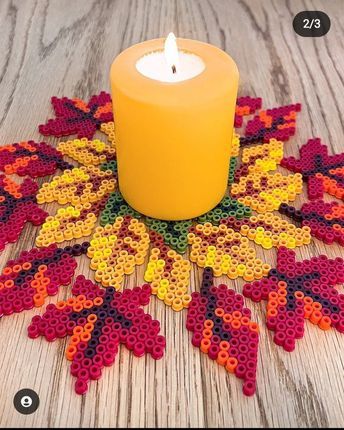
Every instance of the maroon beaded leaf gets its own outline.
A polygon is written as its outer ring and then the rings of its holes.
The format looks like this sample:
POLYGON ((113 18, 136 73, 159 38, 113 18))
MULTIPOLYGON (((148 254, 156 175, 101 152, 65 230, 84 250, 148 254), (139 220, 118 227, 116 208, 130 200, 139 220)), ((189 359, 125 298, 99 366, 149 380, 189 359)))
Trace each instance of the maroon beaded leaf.
POLYGON ((51 296, 57 294, 59 287, 68 285, 71 281, 74 272, 77 265, 75 259, 66 250, 59 248, 54 244, 46 248, 34 248, 29 251, 23 251, 17 259, 8 261, 0 276, 0 317, 17 313, 37 307, 42 306, 47 296, 51 296))
POLYGON ((4 171, 7 174, 12 174, 16 173, 20 176, 29 176, 33 178, 41 177, 55 173, 58 168, 62 170, 73 168, 74 166, 64 161, 61 153, 51 146, 44 142, 37 143, 33 141, 23 141, 23 142, 11 144, 0 148, 0 170, 4 171))
POLYGON ((344 259, 338 258, 331 260, 324 255, 299 262, 295 262, 295 252, 281 246, 278 251, 277 269, 270 269, 268 277, 244 286, 243 294, 256 302, 263 300, 268 300, 267 313, 267 327, 275 332, 274 342, 289 352, 294 350, 296 341, 304 336, 304 325, 305 319, 309 319, 312 323, 317 325, 324 330, 334 327, 340 332, 344 332, 344 294, 340 294, 332 286, 344 282, 344 259))
POLYGON ((79 99, 70 99, 66 97, 60 98, 52 97, 51 101, 56 115, 56 119, 51 119, 45 124, 39 126, 39 132, 45 135, 52 135, 58 137, 77 134, 78 138, 86 137, 87 139, 91 139, 96 131, 102 123, 113 121, 111 96, 107 92, 102 92, 98 95, 94 95, 87 104, 83 101, 79 99))
POLYGON ((292 157, 283 158, 281 162, 282 166, 294 172, 302 173, 303 178, 308 182, 308 196, 310 200, 322 198, 325 192, 340 199, 344 199, 344 152, 333 155, 328 155, 328 146, 321 144, 320 138, 310 139, 309 141, 300 148, 300 159, 296 159, 292 157))
POLYGON ((66 352, 67 359, 71 360, 71 374, 77 378, 75 388, 76 394, 84 394, 88 389, 88 381, 101 378, 103 366, 110 366, 114 363, 119 344, 122 343, 138 357, 142 356, 146 353, 150 353, 155 360, 163 356, 165 345, 165 338, 159 335, 160 323, 144 312, 140 307, 149 303, 151 292, 150 286, 146 284, 133 290, 127 289, 122 292, 117 292, 112 286, 104 290, 81 275, 77 278, 72 290, 74 297, 66 301, 48 305, 45 314, 41 317, 36 315, 28 329, 29 337, 35 338, 41 335, 50 341, 67 336, 71 336, 70 342, 66 352))
POLYGON ((344 247, 344 205, 336 202, 327 203, 322 200, 305 203, 300 210, 296 210, 295 207, 284 204, 280 205, 279 212, 288 216, 296 221, 301 222, 301 226, 307 226, 311 229, 311 233, 313 236, 327 244, 337 243, 344 247))
POLYGON ((256 380, 257 358, 259 337, 258 332, 258 325, 250 320, 251 311, 244 307, 243 296, 230 289, 225 285, 213 286, 213 269, 207 266, 204 271, 201 292, 192 294, 192 300, 189 306, 187 320, 187 329, 193 332, 192 342, 194 346, 198 347, 212 359, 240 378, 244 380, 243 391, 244 395, 254 395, 256 388, 256 380))
POLYGON ((274 138, 281 141, 286 141, 295 134, 296 126, 296 113, 301 110, 301 103, 288 105, 260 111, 255 117, 247 122, 244 136, 240 138, 240 145, 242 146, 260 142, 269 142, 270 139, 274 138))
POLYGON ((0 253, 4 249, 7 243, 13 243, 17 241, 26 222, 30 222, 34 225, 41 225, 49 214, 42 210, 37 204, 35 195, 38 189, 38 185, 30 179, 25 179, 20 185, 11 180, 10 178, 4 175, 0 175, 0 253))

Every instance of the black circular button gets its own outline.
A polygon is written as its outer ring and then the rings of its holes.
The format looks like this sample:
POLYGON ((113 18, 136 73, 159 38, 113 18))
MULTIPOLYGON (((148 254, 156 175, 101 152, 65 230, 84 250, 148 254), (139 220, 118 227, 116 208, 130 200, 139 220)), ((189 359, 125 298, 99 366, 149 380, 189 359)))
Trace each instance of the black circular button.
POLYGON ((15 409, 20 413, 26 415, 34 413, 38 408, 40 403, 38 394, 34 391, 30 389, 22 389, 15 394, 13 401, 15 409))

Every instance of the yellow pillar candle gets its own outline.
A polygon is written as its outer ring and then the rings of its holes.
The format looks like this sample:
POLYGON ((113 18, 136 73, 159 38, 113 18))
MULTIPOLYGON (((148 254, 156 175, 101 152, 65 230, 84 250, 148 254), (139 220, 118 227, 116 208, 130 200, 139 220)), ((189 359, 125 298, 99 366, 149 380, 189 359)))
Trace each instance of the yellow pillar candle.
POLYGON ((124 198, 134 209, 148 216, 165 220, 180 220, 196 217, 212 209, 223 197, 227 188, 230 152, 239 75, 236 65, 230 56, 215 46, 197 41, 178 38, 177 42, 179 51, 173 50, 173 38, 169 37, 165 44, 165 39, 155 39, 132 46, 121 53, 112 64, 110 77, 114 111, 119 187, 124 198))

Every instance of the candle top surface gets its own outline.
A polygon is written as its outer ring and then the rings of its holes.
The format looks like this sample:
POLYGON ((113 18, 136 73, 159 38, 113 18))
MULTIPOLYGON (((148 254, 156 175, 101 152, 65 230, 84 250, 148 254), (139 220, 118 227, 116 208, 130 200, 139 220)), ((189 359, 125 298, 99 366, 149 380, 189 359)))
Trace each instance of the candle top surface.
POLYGON ((166 60, 164 51, 160 51, 155 51, 147 54, 138 59, 136 63, 136 69, 143 75, 151 79, 163 82, 175 83, 191 79, 204 71, 205 65, 202 59, 197 55, 184 51, 178 50, 178 63, 175 67, 175 72, 166 60))
MULTIPOLYGON (((206 99, 213 100, 222 95, 224 91, 229 92, 237 85, 239 74, 236 64, 228 54, 216 46, 203 42, 195 40, 179 38, 177 40, 180 53, 184 53, 186 58, 192 61, 198 58, 203 64, 204 68, 201 72, 178 82, 157 80, 146 76, 137 69, 137 62, 153 53, 164 55, 164 43, 166 39, 161 38, 145 41, 130 47, 120 53, 113 62, 110 70, 112 88, 126 94, 130 97, 134 95, 143 102, 165 105, 179 105, 183 99, 187 104, 198 104, 201 99, 203 104, 206 99)), ((147 58, 146 57, 144 61, 152 61, 147 58)), ((165 59, 166 68, 168 64, 165 59)))

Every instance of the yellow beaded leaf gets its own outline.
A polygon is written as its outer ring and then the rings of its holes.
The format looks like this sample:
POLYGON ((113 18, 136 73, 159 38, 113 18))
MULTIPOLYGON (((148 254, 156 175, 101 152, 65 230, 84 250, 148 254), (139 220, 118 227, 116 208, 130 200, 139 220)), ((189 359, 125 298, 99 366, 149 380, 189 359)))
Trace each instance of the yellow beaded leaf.
POLYGON ((115 127, 114 122, 109 122, 105 123, 102 123, 100 129, 103 133, 107 135, 108 140, 112 147, 115 147, 115 127))
POLYGON ((101 171, 98 167, 92 166, 85 166, 69 170, 65 170, 63 174, 59 176, 55 176, 50 182, 44 183, 38 192, 36 201, 40 204, 53 202, 55 201, 62 205, 66 204, 79 205, 77 204, 92 203, 98 201, 110 192, 115 190, 116 181, 113 177, 113 173, 109 170, 105 171, 101 171))
POLYGON ((213 267, 214 276, 220 276, 226 274, 231 280, 241 276, 245 281, 251 281, 254 279, 259 279, 267 275, 271 267, 256 257, 256 253, 254 249, 249 246, 249 240, 237 232, 223 224, 215 226, 210 223, 196 225, 191 231, 188 236, 188 241, 191 246, 190 257, 190 261, 194 262, 200 267, 213 267))
POLYGON ((249 173, 260 172, 266 172, 275 170, 280 163, 283 157, 283 142, 277 140, 272 137, 269 142, 261 145, 256 145, 252 147, 248 148, 244 148, 242 154, 242 163, 240 167, 241 168, 246 165, 249 173))
POLYGON ((241 233, 241 235, 247 237, 264 248, 267 249, 274 247, 284 246, 288 248, 294 248, 305 244, 309 244, 311 240, 310 228, 306 226, 299 228, 278 216, 268 213, 252 216, 248 219, 237 220, 233 218, 228 218, 221 223, 241 233))
POLYGON ((134 272, 135 266, 143 264, 149 248, 150 240, 145 225, 134 218, 126 217, 116 217, 114 224, 108 224, 103 227, 97 227, 90 243, 87 254, 91 260, 90 265, 91 269, 95 270, 95 280, 100 283, 105 287, 111 286, 120 290, 125 275, 129 275, 134 272))
POLYGON ((59 142, 57 149, 64 155, 66 155, 83 165, 87 166, 90 165, 99 165, 103 163, 109 162, 116 159, 116 151, 114 147, 112 147, 97 139, 92 140, 88 140, 86 137, 81 139, 76 139, 63 142, 59 142))
POLYGON ((46 247, 53 243, 60 243, 62 242, 89 236, 91 235, 97 221, 97 217, 101 209, 99 206, 99 202, 95 203, 87 203, 58 209, 56 215, 47 217, 36 239, 36 245, 39 247, 46 247))
POLYGON ((231 150, 230 157, 236 157, 239 155, 240 145, 240 135, 237 133, 233 132, 231 150))
POLYGON ((172 307, 173 310, 178 311, 188 307, 192 297, 188 293, 188 289, 190 278, 191 267, 190 262, 186 260, 178 253, 165 245, 163 250, 158 247, 153 247, 150 255, 149 262, 145 271, 144 280, 150 283, 152 290, 152 294, 154 294, 167 305, 172 307))
POLYGON ((297 195, 301 193, 302 189, 302 175, 298 173, 285 176, 278 172, 273 174, 262 172, 251 173, 246 176, 241 176, 238 183, 233 183, 231 187, 231 196, 235 198, 241 203, 252 208, 259 213, 270 212, 278 209, 281 203, 287 203, 295 200, 297 195))

